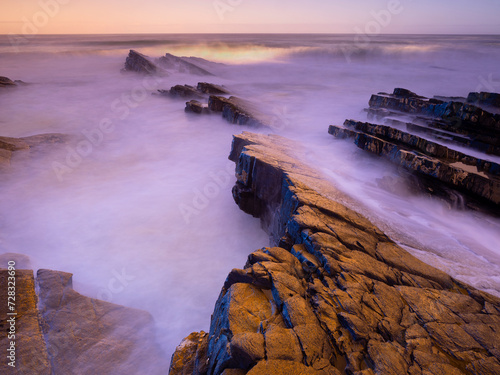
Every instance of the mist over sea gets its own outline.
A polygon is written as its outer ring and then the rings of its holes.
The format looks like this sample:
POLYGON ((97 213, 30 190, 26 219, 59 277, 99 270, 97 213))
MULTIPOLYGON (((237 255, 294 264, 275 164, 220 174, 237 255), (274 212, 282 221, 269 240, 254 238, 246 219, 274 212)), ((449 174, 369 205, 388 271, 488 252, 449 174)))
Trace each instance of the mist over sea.
POLYGON ((76 149, 69 146, 32 160, 13 160, 14 171, 0 180, 0 252, 19 252, 31 257, 34 269, 46 268, 73 273, 74 288, 85 295, 149 311, 156 321, 159 339, 168 357, 190 331, 208 330, 213 307, 227 274, 233 268, 242 268, 249 253, 270 243, 258 220, 242 212, 233 202, 234 164, 227 159, 233 134, 248 131, 277 134, 297 140, 307 149, 307 159, 352 200, 348 202, 419 258, 480 289, 500 296, 500 220, 477 212, 459 210, 439 200, 410 194, 396 195, 378 186, 377 179, 397 176, 397 168, 354 147, 351 142, 335 139, 327 133, 329 124, 341 125, 345 119, 367 120, 364 110, 372 93, 403 87, 425 96, 464 96, 473 91, 500 91, 500 36, 372 36, 362 39, 354 35, 145 35, 28 36, 16 45, 9 36, 0 36, 0 75, 29 84, 0 91, 0 136, 22 137, 43 133, 63 133, 91 141, 91 148, 76 149), (225 85, 237 96, 250 100, 276 121, 271 129, 232 125, 216 115, 198 117, 184 112, 184 101, 153 95, 157 89, 167 89, 176 84, 196 84, 199 80, 225 85), (154 58, 168 53, 203 58, 200 64, 216 76, 204 77, 181 73, 144 80, 144 76, 120 73, 130 48, 154 58), (110 131, 98 133, 104 122, 110 131))

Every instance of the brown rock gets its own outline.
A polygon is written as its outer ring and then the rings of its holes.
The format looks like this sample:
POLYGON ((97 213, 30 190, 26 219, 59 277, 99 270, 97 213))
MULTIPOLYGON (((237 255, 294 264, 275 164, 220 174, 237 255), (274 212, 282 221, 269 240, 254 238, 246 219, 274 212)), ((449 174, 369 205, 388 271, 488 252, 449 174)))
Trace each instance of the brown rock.
POLYGON ((387 343, 371 340, 368 344, 368 353, 374 365, 374 372, 377 374, 392 375, 398 375, 407 373, 409 366, 401 354, 405 350, 397 344, 388 342, 387 343))
POLYGON ((2 352, 2 359, 0 363, 0 374, 31 374, 50 375, 53 371, 43 335, 39 322, 40 317, 37 308, 37 297, 35 293, 35 284, 32 270, 18 270, 10 274, 8 270, 0 270, 0 348, 2 352), (8 365, 12 360, 6 356, 10 356, 11 341, 14 343, 15 353, 15 368, 8 365), (13 298, 9 299, 8 291, 13 291, 13 298), (15 285, 15 291, 7 287, 15 285), (16 277, 13 282, 9 277, 16 277), (6 315, 10 313, 15 313, 18 315, 6 315), (8 309, 10 305, 14 310, 8 309))
POLYGON ((71 274, 46 270, 38 270, 37 277, 40 300, 40 309, 43 322, 44 335, 54 374, 68 374, 77 372, 86 373, 132 374, 142 373, 161 374, 167 366, 163 354, 155 342, 155 331, 151 315, 144 311, 128 308, 82 296, 72 289, 71 274))
POLYGON ((299 341, 296 335, 292 329, 288 329, 274 325, 270 325, 266 330, 265 335, 266 354, 268 360, 281 360, 298 362, 302 363, 303 359, 303 356, 299 341))
POLYGON ((207 361, 206 352, 208 344, 208 335, 202 331, 200 332, 195 332, 191 334, 181 342, 181 343, 176 349, 171 360, 169 372, 170 375, 202 375, 206 373, 206 369, 207 361))

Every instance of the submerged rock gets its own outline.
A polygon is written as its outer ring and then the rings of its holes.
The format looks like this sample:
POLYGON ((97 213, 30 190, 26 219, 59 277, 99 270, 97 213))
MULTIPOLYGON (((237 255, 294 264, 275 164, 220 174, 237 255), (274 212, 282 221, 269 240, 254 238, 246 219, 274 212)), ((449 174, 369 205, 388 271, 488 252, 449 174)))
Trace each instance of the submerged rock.
MULTIPOLYGON (((239 206, 261 218, 262 224, 269 234, 275 247, 260 249, 249 255, 244 269, 235 269, 228 275, 212 316, 206 356, 208 366, 203 374, 426 374, 442 373, 451 374, 495 374, 500 363, 497 339, 500 329, 500 299, 475 289, 420 261, 393 242, 365 218, 330 198, 340 195, 320 174, 301 162, 299 145, 280 137, 245 133, 234 137, 230 157, 236 164, 237 183, 233 191, 239 206)), ((184 368, 194 368, 193 355, 187 355, 184 368)))

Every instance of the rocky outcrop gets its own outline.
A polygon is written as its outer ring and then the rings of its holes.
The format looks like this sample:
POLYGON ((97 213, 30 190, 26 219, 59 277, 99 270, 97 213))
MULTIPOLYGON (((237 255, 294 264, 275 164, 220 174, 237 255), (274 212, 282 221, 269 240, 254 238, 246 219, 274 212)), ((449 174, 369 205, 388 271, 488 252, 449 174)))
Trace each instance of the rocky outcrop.
POLYGON ((43 134, 27 137, 20 138, 4 137, 0 137, 0 169, 4 169, 9 167, 14 153, 18 153, 23 152, 27 155, 32 155, 58 145, 66 144, 70 138, 67 134, 43 134))
POLYGON ((434 129, 443 130, 450 133, 464 136, 470 139, 470 146, 490 154, 500 155, 500 114, 493 113, 481 107, 481 103, 495 103, 496 94, 484 94, 471 93, 467 101, 445 101, 438 99, 430 99, 419 96, 405 89, 395 89, 393 94, 383 94, 373 95, 370 99, 368 113, 374 116, 384 117, 401 114, 410 115, 410 120, 434 129))
POLYGON ((209 111, 208 106, 203 104, 200 102, 196 100, 191 100, 188 102, 186 102, 185 112, 195 113, 196 114, 209 113, 209 111))
POLYGON ((500 108, 500 94, 496 93, 482 92, 479 93, 473 92, 467 96, 467 102, 476 105, 480 106, 489 107, 500 108))
POLYGON ((227 89, 222 86, 210 83, 204 82, 199 82, 197 86, 198 90, 205 94, 224 95, 229 95, 230 93, 227 89))
POLYGON ((192 100, 186 102, 185 111, 196 114, 221 113, 223 118, 232 124, 258 126, 270 126, 272 119, 268 116, 259 111, 256 105, 246 100, 233 96, 225 97, 231 93, 225 87, 211 83, 199 82, 197 87, 186 85, 176 85, 167 90, 158 90, 159 94, 176 98, 191 98, 192 100), (208 103, 204 104, 197 100, 208 96, 208 103))
POLYGON ((215 112, 221 112, 224 119, 226 119, 229 123, 241 125, 267 126, 268 121, 263 114, 259 112, 255 105, 247 101, 234 96, 228 98, 211 94, 208 101, 208 108, 215 112))
POLYGON ((169 53, 164 56, 160 57, 158 61, 158 65, 162 68, 166 70, 173 70, 180 73, 187 73, 196 75, 207 76, 213 76, 213 74, 206 70, 200 67, 184 58, 175 56, 169 53))
POLYGON ((18 85, 15 82, 8 78, 3 76, 0 76, 0 87, 12 87, 18 85))
POLYGON ((330 126, 329 133, 337 137, 346 138, 353 138, 356 145, 360 148, 384 157, 408 170, 436 179, 460 191, 480 198, 495 205, 500 205, 500 164, 467 155, 444 146, 409 133, 386 126, 348 120, 343 124, 347 129, 335 126, 330 126))
POLYGON ((301 150, 297 145, 280 137, 245 133, 234 137, 230 159, 236 162, 237 182, 233 190, 235 201, 244 211, 260 218, 275 247, 261 249, 251 254, 244 268, 231 271, 226 280, 212 316, 209 334, 192 335, 176 351, 174 358, 184 358, 185 362, 177 362, 176 368, 189 368, 190 374, 446 374, 497 374, 500 369, 500 299, 475 289, 420 261, 393 242, 365 218, 338 202, 339 193, 315 171, 301 163, 301 150))
POLYGON ((468 98, 441 98, 427 99, 405 89, 395 89, 393 94, 378 94, 371 97, 368 112, 369 118, 379 121, 384 121, 384 125, 348 120, 341 126, 330 125, 329 133, 340 138, 352 138, 358 147, 384 157, 411 172, 419 179, 418 183, 425 191, 441 197, 453 204, 458 200, 468 207, 498 214, 500 206, 500 166, 488 153, 496 154, 499 149, 500 120, 499 116, 480 107, 486 105, 490 108, 494 107, 497 94, 471 93, 468 98))
POLYGON ((67 273, 40 269, 35 280, 32 270, 16 269, 15 274, 16 295, 15 308, 15 338, 9 338, 7 334, 10 328, 7 312, 8 270, 0 270, 0 295, 2 303, 0 307, 1 320, 0 347, 3 353, 7 353, 11 341, 15 342, 16 368, 9 366, 6 360, 0 362, 0 372, 12 374, 52 374, 56 375, 77 374, 163 374, 167 364, 156 342, 152 319, 149 313, 86 297, 74 291, 72 287, 72 275, 67 273))
POLYGON ((126 71, 131 71, 144 74, 151 75, 157 74, 161 72, 160 68, 156 64, 150 60, 150 58, 134 50, 130 50, 128 57, 126 59, 124 69, 126 71))
POLYGON ((171 73, 185 73, 206 76, 214 76, 210 72, 194 63, 190 62, 188 58, 178 57, 168 53, 164 56, 157 59, 153 59, 134 50, 130 50, 128 57, 126 58, 124 71, 130 71, 150 75, 158 75, 165 76, 171 73))
POLYGON ((159 93, 163 95, 169 95, 173 97, 182 98, 202 98, 203 94, 194 87, 189 85, 176 85, 172 87, 171 86, 170 90, 158 90, 159 93))

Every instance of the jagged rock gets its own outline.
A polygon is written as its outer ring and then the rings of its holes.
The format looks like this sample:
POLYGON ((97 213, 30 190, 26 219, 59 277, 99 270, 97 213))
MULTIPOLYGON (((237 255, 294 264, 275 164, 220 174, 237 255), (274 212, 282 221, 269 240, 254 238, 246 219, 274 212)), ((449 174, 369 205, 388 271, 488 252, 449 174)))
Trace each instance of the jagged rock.
POLYGON ((475 158, 422 138, 387 126, 346 120, 344 125, 355 130, 345 129, 331 125, 328 133, 342 138, 353 137, 356 145, 360 148, 385 157, 391 161, 419 174, 432 178, 469 194, 474 197, 486 200, 496 205, 500 205, 500 180, 499 176, 500 166, 495 163, 475 158))
POLYGON ((160 73, 160 70, 156 64, 151 61, 148 57, 134 50, 130 50, 129 54, 126 60, 124 68, 125 71, 133 71, 139 73, 147 74, 149 75, 156 74, 160 73))
POLYGON ((210 364, 206 374, 341 374, 457 374, 470 373, 493 374, 500 357, 497 337, 500 330, 500 299, 474 289, 419 261, 393 242, 365 218, 327 197, 335 197, 339 194, 321 175, 301 162, 302 152, 296 144, 280 137, 244 133, 234 137, 230 159, 236 162, 237 190, 246 192, 236 196, 237 204, 247 209, 259 201, 259 209, 248 209, 260 218, 274 244, 285 243, 288 249, 277 247, 260 249, 250 254, 244 268, 231 270, 212 315, 208 354, 210 364))
POLYGON ((173 55, 169 53, 166 53, 165 56, 160 57, 158 61, 158 65, 162 68, 166 70, 175 70, 176 72, 207 76, 213 76, 213 74, 191 62, 187 61, 187 59, 183 57, 178 57, 173 55))
POLYGON ((207 113, 208 111, 208 107, 200 102, 196 100, 192 100, 188 102, 186 102, 185 112, 189 112, 197 114, 207 113))
POLYGON ((222 86, 210 83, 203 82, 199 82, 197 86, 197 89, 202 92, 206 94, 221 95, 228 95, 231 93, 223 87, 222 86))
POLYGON ((174 97, 185 98, 190 98, 188 97, 197 98, 201 98, 203 97, 202 93, 195 88, 195 87, 188 85, 176 85, 172 87, 171 86, 170 90, 158 90, 159 93, 163 95, 170 95, 174 97))
MULTIPOLYGON (((370 111, 374 111, 383 117, 383 112, 378 110, 385 110, 387 115, 393 115, 399 113, 412 116, 414 120, 418 120, 433 128, 442 129, 453 134, 464 135, 471 139, 471 147, 493 154, 500 155, 500 114, 487 111, 476 105, 462 101, 446 101, 421 97, 404 89, 395 89, 394 94, 372 95, 369 102, 370 111)), ((496 103, 499 94, 481 94, 471 93, 469 100, 475 103, 496 103)))
POLYGON ((265 125, 267 121, 261 113, 249 102, 233 96, 229 98, 213 95, 212 94, 209 98, 208 106, 210 110, 217 112, 222 112, 222 117, 232 124, 245 125, 257 125, 255 126, 265 125))
POLYGON ((15 82, 8 78, 3 76, 0 76, 0 87, 10 87, 18 85, 15 82))
POLYGON ((492 107, 500 108, 500 94, 496 93, 482 92, 478 93, 472 92, 467 96, 467 102, 473 104, 481 106, 492 107))
POLYGON ((198 375, 205 374, 207 370, 208 359, 206 355, 208 347, 208 334, 202 331, 193 333, 183 340, 181 344, 176 349, 171 360, 169 372, 170 375, 198 375))

